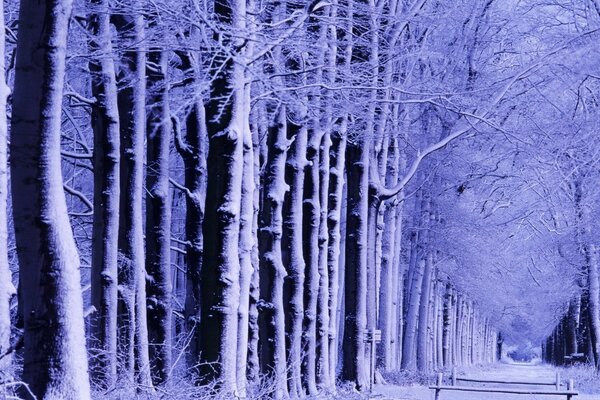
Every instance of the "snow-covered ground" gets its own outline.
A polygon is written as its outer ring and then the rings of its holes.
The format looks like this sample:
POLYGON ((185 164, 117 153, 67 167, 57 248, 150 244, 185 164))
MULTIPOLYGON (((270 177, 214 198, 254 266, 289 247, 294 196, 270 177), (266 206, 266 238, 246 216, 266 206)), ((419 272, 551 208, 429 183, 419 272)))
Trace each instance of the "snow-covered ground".
MULTIPOLYGON (((550 366, 544 365, 511 363, 513 364, 499 363, 492 366, 460 372, 459 375, 480 379, 541 382, 551 382, 555 380, 556 370, 550 366)), ((377 385, 374 389, 373 399, 423 400, 434 400, 434 391, 424 386, 416 386, 404 387, 389 385, 377 385)), ((567 396, 551 396, 503 394, 474 393, 462 392, 442 391, 440 400, 565 400, 567 396)), ((496 384, 489 387, 509 387, 517 389, 525 389, 538 388, 542 390, 555 388, 548 386, 538 386, 500 385, 496 384)), ((581 393, 573 400, 600 400, 600 395, 594 395, 581 393)), ((481 386, 481 384, 465 383, 460 386, 481 386)), ((577 391, 577 382, 575 382, 575 390, 577 391)))

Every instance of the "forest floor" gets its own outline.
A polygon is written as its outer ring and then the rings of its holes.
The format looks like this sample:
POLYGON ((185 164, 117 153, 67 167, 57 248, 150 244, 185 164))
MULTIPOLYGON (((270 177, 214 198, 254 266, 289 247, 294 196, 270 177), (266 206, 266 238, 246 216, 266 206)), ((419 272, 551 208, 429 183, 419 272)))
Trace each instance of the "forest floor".
MULTIPOLYGON (((545 365, 510 363, 498 363, 490 366, 464 369, 458 372, 458 376, 467 376, 471 378, 497 380, 527 381, 536 382, 551 382, 555 380, 557 369, 551 366, 545 365)), ((382 385, 374 386, 371 398, 385 400, 434 400, 434 391, 425 386, 420 385, 406 386, 382 385)), ((439 400, 564 400, 567 396, 549 396, 514 394, 497 394, 442 391, 439 400)), ((582 390, 578 388, 577 379, 575 379, 574 386, 579 395, 574 397, 574 400, 600 400, 600 394, 587 394, 582 390)), ((555 389, 550 386, 534 386, 500 385, 504 387, 508 386, 515 389, 537 389, 542 390, 550 388, 555 389)), ((569 375, 564 373, 565 369, 560 369, 562 376, 569 375)), ((497 385, 489 385, 489 387, 501 387, 497 385)), ((600 381, 596 384, 600 387, 600 381)), ((475 385, 482 387, 480 383, 475 385)))

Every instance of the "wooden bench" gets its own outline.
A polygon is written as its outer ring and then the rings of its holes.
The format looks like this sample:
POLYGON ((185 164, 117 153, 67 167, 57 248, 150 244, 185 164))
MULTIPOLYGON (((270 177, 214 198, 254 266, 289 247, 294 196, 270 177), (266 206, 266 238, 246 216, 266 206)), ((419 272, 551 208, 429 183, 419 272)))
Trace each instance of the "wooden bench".
POLYGON ((566 396, 566 400, 571 400, 579 394, 574 389, 574 384, 572 379, 568 381, 567 390, 560 390, 560 376, 557 372, 557 377, 555 382, 532 382, 516 381, 488 380, 469 378, 458 378, 454 369, 451 378, 452 386, 443 386, 443 374, 439 373, 437 377, 437 381, 435 386, 429 386, 429 389, 435 390, 435 400, 441 400, 441 390, 450 391, 456 391, 480 393, 498 393, 513 394, 536 395, 547 395, 566 396), (555 390, 520 389, 502 388, 495 388, 460 386, 455 385, 457 381, 472 382, 486 384, 500 384, 532 386, 555 386, 555 390))

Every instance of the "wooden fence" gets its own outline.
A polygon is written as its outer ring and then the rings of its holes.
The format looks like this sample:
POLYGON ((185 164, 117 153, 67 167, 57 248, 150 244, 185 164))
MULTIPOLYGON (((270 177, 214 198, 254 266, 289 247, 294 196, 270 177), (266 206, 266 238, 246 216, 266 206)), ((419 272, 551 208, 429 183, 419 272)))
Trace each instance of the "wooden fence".
POLYGON ((447 386, 443 385, 443 374, 439 373, 437 377, 437 381, 435 386, 430 386, 429 389, 435 390, 435 400, 441 400, 441 391, 454 391, 480 393, 496 393, 511 394, 565 396, 567 400, 571 400, 579 394, 574 389, 574 383, 572 379, 568 380, 567 390, 561 390, 560 374, 557 372, 555 381, 551 382, 533 382, 521 381, 497 380, 488 380, 462 377, 458 377, 454 368, 451 377, 451 386, 447 386), (554 389, 547 389, 543 390, 537 389, 518 389, 499 387, 487 387, 465 386, 456 385, 458 381, 465 382, 485 384, 504 385, 541 386, 554 386, 554 389))

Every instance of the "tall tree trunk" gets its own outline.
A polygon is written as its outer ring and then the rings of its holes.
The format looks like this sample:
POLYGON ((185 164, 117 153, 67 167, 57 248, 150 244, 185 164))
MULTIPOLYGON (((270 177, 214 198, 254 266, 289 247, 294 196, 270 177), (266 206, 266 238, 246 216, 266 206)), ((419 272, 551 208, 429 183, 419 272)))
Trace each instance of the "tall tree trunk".
MULTIPOLYGON (((24 0, 20 3, 18 40, 12 113, 11 140, 10 144, 12 199, 17 247, 21 277, 27 277, 21 281, 24 323, 24 360, 22 378, 35 397, 42 399, 90 399, 90 391, 84 329, 83 304, 80 285, 79 256, 69 221, 61 171, 61 116, 68 26, 72 4, 70 0, 58 0, 46 2, 24 0)), ((20 396, 29 399, 33 397, 24 389, 20 396)))
MULTIPOLYGON (((303 199, 307 144, 307 128, 288 122, 288 138, 293 141, 289 151, 286 166, 286 181, 291 189, 285 195, 284 210, 283 234, 284 262, 287 266, 287 277, 284 283, 284 298, 286 319, 288 374, 288 383, 291 397, 299 397, 303 394, 301 368, 303 351, 302 344, 302 338, 304 307, 304 297, 305 263, 303 253, 303 208, 302 204, 303 199)), ((301 110, 301 115, 305 115, 305 111, 301 110)))
POLYGON ((265 166, 264 189, 259 231, 260 271, 260 291, 261 297, 259 306, 261 331, 260 336, 262 373, 273 379, 274 385, 272 396, 277 399, 288 398, 286 369, 285 332, 285 319, 283 305, 283 283, 286 273, 282 260, 281 247, 281 239, 283 226, 282 209, 287 186, 285 182, 285 167, 286 155, 290 142, 286 136, 286 107, 282 105, 278 111, 275 125, 270 129, 268 147, 268 158, 265 166))
POLYGON ((146 56, 139 44, 144 42, 144 17, 140 15, 124 15, 116 19, 117 30, 128 43, 136 43, 136 50, 125 52, 125 62, 118 76, 120 87, 118 98, 121 138, 120 182, 121 183, 119 234, 119 250, 121 257, 119 267, 120 307, 117 323, 119 327, 118 349, 122 356, 124 378, 132 382, 137 372, 137 382, 144 387, 152 387, 148 345, 146 297, 146 273, 145 269, 142 204, 143 194, 143 169, 146 120, 145 102, 146 98, 146 56))
MULTIPOLYGON (((5 371, 4 379, 10 379, 9 374, 12 358, 7 352, 10 346, 11 328, 10 302, 16 292, 12 282, 12 275, 9 268, 8 251, 8 222, 7 213, 8 191, 8 175, 7 152, 8 148, 7 125, 7 101, 10 90, 6 82, 5 57, 5 30, 1 30, 0 33, 0 354, 4 355, 0 360, 0 370, 5 371)), ((0 5, 0 27, 4 27, 4 6, 2 2, 0 5)))
POLYGON ((167 81, 168 59, 167 51, 156 49, 149 52, 149 60, 154 67, 148 69, 149 93, 149 110, 147 132, 146 203, 146 269, 148 276, 146 288, 148 313, 147 318, 149 347, 152 377, 155 384, 163 384, 169 377, 171 368, 172 328, 172 309, 171 302, 172 292, 170 247, 171 243, 171 202, 169 178, 169 153, 172 128, 169 101, 169 85, 167 81))
POLYGON ((245 87, 246 83, 244 61, 245 44, 242 36, 246 31, 246 0, 230 0, 215 3, 214 11, 220 23, 224 25, 228 32, 235 33, 235 37, 229 34, 219 37, 223 47, 215 57, 211 73, 210 99, 207 106, 209 145, 207 169, 207 190, 205 216, 203 225, 204 249, 201 277, 200 372, 203 379, 217 381, 223 393, 232 394, 238 392, 236 379, 238 316, 240 289, 240 276, 239 243, 243 166, 243 140, 249 117, 245 87), (236 60, 229 56, 231 50, 236 54, 236 60))
POLYGON ((345 293, 345 311, 343 345, 343 362, 341 378, 347 381, 352 381, 358 390, 364 390, 367 384, 364 333, 366 327, 367 275, 367 242, 369 181, 368 183, 370 147, 369 138, 361 142, 348 142, 346 156, 347 184, 347 214, 344 295, 345 293))
POLYGON ((101 388, 108 388, 115 384, 117 377, 117 345, 118 257, 120 178, 120 128, 115 69, 112 53, 110 15, 107 0, 92 0, 90 6, 97 12, 90 16, 90 28, 92 35, 89 43, 94 59, 90 64, 92 87, 92 93, 98 101, 92 112, 92 121, 94 132, 94 201, 91 288, 91 302, 96 310, 91 316, 91 352, 96 363, 92 369, 101 388))
MULTIPOLYGON (((425 240, 415 233, 414 237, 417 243, 413 247, 411 254, 411 259, 415 261, 409 263, 413 274, 409 273, 408 283, 411 287, 407 292, 408 296, 407 301, 406 320, 402 351, 402 358, 401 369, 411 369, 415 367, 417 327, 419 308, 421 297, 425 266, 426 262, 423 248, 425 240)), ((421 227, 427 227, 428 210, 427 206, 428 200, 426 196, 424 196, 415 204, 420 204, 421 208, 421 227)))
MULTIPOLYGON (((255 158, 252 134, 248 120, 244 126, 243 137, 243 168, 240 228, 240 299, 238 311, 237 356, 237 383, 239 396, 243 398, 246 396, 249 329, 250 296, 251 282, 254 271, 258 267, 253 256, 257 241, 255 226, 255 195, 258 190, 255 180, 255 158)), ((250 116, 250 86, 246 85, 245 92, 247 109, 244 114, 250 116)))
MULTIPOLYGON (((259 279, 260 275, 259 271, 260 259, 257 239, 252 250, 252 263, 254 267, 251 279, 249 293, 248 340, 247 371, 247 377, 249 382, 257 384, 260 376, 259 347, 259 337, 260 333, 258 304, 260 300, 260 284, 259 279)), ((251 115, 252 127, 251 127, 254 157, 254 181, 258 186, 254 193, 254 200, 253 237, 258 238, 258 233, 260 205, 260 200, 262 196, 260 172, 261 158, 261 145, 260 138, 266 138, 268 129, 265 118, 262 118, 262 107, 258 105, 253 108, 251 115)))
POLYGON ((316 328, 317 306, 319 283, 319 219, 320 215, 319 188, 319 148, 321 137, 320 127, 313 124, 309 137, 307 152, 307 158, 308 162, 305 173, 303 209, 303 251, 305 263, 304 300, 304 310, 302 344, 303 353, 302 362, 302 375, 303 385, 308 395, 316 395, 317 391, 316 384, 316 328))
POLYGON ((338 335, 338 314, 339 282, 340 276, 339 271, 341 234, 340 229, 342 214, 342 199, 344 183, 344 173, 346 138, 347 119, 343 118, 340 128, 340 135, 332 134, 331 161, 329 184, 328 212, 327 216, 328 236, 327 264, 329 281, 329 295, 328 299, 329 319, 329 347, 330 355, 329 366, 330 370, 329 373, 331 382, 335 382, 337 361, 338 335))
MULTIPOLYGON (((418 371, 427 371, 431 353, 427 351, 427 346, 430 330, 434 326, 430 324, 430 301, 432 294, 432 282, 433 272, 432 268, 433 260, 433 256, 429 248, 432 244, 425 242, 424 246, 427 250, 423 256, 424 260, 424 268, 421 293, 419 304, 418 316, 416 361, 418 371)), ((429 237, 432 235, 429 233, 424 236, 429 237)), ((429 225, 427 229, 431 228, 429 225)))
MULTIPOLYGON (((392 350, 394 338, 393 333, 396 322, 393 308, 396 301, 397 289, 398 269, 394 267, 394 254, 395 248, 400 244, 395 242, 396 238, 396 232, 397 204, 393 199, 386 202, 383 221, 384 227, 382 242, 381 279, 379 290, 380 295, 379 320, 379 327, 382 333, 382 341, 378 349, 378 365, 385 370, 390 370, 392 367, 392 350)), ((388 185, 395 185, 398 179, 399 155, 396 141, 392 141, 392 151, 387 169, 386 180, 388 185)))

